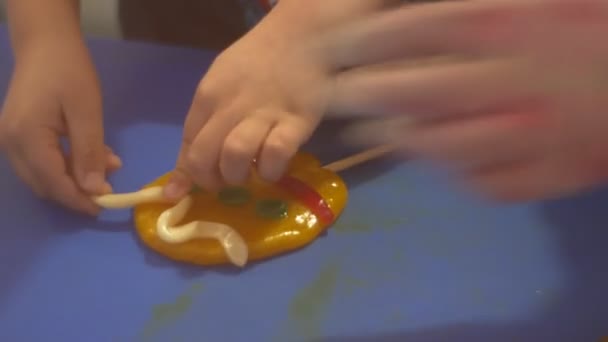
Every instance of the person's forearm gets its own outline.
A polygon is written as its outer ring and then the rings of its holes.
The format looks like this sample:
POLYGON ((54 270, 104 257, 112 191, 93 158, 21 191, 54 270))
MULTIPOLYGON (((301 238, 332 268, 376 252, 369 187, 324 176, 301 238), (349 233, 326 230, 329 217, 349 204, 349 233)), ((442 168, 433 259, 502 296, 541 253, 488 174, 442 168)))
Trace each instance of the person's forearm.
POLYGON ((21 52, 29 46, 38 42, 51 39, 56 40, 81 40, 79 12, 79 0, 7 0, 7 6, 8 20, 14 53, 18 56, 21 52))

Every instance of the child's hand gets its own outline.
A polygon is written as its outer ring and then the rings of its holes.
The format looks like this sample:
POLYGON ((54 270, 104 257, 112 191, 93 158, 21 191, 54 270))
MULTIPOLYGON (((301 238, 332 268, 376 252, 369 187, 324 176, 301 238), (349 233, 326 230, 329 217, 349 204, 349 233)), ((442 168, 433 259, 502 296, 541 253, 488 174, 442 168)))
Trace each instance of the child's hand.
POLYGON ((94 194, 100 194, 109 191, 110 187, 105 180, 106 172, 120 167, 121 161, 104 143, 102 121, 102 102, 96 74, 84 45, 80 43, 68 44, 50 42, 33 45, 20 52, 0 119, 0 142, 18 176, 33 189, 37 195, 54 200, 70 208, 92 214, 97 213, 98 207, 88 198, 94 194), (67 135, 70 151, 65 154, 59 139, 67 135))
POLYGON ((199 85, 185 124, 182 147, 174 176, 165 193, 171 198, 179 198, 187 191, 192 180, 206 189, 215 189, 223 183, 239 184, 247 181, 254 159, 259 176, 268 181, 274 181, 281 177, 289 161, 318 125, 324 112, 331 85, 330 66, 325 54, 327 50, 322 32, 330 26, 355 15, 374 10, 384 5, 384 1, 373 0, 305 1, 281 0, 276 8, 252 31, 220 55, 199 85))
POLYGON ((596 0, 472 0, 428 4, 390 12, 358 23, 340 32, 342 45, 335 48, 343 67, 383 63, 408 58, 449 57, 431 65, 417 68, 353 70, 341 74, 331 106, 334 112, 398 116, 408 112, 413 122, 410 126, 396 127, 392 121, 382 129, 365 132, 371 138, 402 139, 411 153, 443 163, 460 173, 471 183, 497 198, 515 200, 540 199, 564 195, 608 181, 608 1, 596 0))

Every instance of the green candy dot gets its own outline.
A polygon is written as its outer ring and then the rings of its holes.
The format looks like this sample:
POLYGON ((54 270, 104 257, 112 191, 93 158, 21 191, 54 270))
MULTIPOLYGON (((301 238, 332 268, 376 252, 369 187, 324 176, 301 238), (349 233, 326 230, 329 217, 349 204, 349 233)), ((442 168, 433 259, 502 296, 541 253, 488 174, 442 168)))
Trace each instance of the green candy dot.
POLYGON ((191 188, 190 193, 193 194, 202 192, 202 190, 199 186, 195 185, 191 188))
POLYGON ((279 219, 283 218, 287 216, 287 203, 284 201, 276 199, 268 199, 264 200, 257 201, 256 208, 256 213, 260 216, 264 218, 271 219, 279 219))
POLYGON ((249 192, 246 188, 240 187, 229 187, 221 190, 218 194, 218 199, 223 203, 227 205, 236 206, 244 204, 249 201, 251 196, 249 192))

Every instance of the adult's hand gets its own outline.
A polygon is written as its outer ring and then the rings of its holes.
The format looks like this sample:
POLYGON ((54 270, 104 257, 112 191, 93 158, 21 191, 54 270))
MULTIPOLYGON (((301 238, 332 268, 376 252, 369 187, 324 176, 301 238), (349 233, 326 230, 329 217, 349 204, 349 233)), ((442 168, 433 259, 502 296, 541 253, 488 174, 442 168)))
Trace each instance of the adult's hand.
POLYGON ((468 1, 452 1, 404 7, 366 18, 335 32, 334 67, 346 70, 338 76, 330 107, 332 112, 371 118, 376 122, 357 138, 367 140, 401 140, 408 153, 436 161, 454 170, 470 183, 496 198, 510 200, 540 199, 564 195, 596 185, 608 178, 608 47, 605 39, 608 35, 608 0, 472 0, 468 1), (436 58, 436 63, 402 66, 388 66, 395 62, 428 60, 436 58), (397 126, 394 119, 406 117, 407 125, 397 126))

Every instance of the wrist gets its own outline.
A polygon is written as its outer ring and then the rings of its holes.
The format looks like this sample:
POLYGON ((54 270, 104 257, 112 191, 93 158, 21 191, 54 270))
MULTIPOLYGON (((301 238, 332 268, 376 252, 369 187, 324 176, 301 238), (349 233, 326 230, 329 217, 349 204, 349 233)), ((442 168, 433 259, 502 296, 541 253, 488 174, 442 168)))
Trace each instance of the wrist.
POLYGON ((79 8, 77 0, 7 0, 7 7, 8 21, 13 51, 17 59, 25 52, 43 46, 51 47, 56 45, 61 46, 72 44, 83 44, 83 38, 80 29, 79 8))
POLYGON ((34 56, 44 55, 47 60, 56 60, 50 56, 60 54, 68 58, 78 52, 86 48, 83 38, 76 34, 70 33, 49 32, 32 33, 31 35, 20 37, 14 40, 13 47, 16 66, 20 64, 24 61, 30 59, 34 56))
POLYGON ((269 46, 279 46, 282 41, 293 47, 294 43, 308 51, 307 55, 312 58, 314 56, 319 59, 321 64, 330 64, 331 58, 327 54, 333 49, 329 48, 333 45, 332 39, 334 35, 330 34, 333 30, 348 23, 388 8, 402 4, 402 0, 279 0, 273 9, 255 30, 264 31, 266 37, 271 37, 269 46))
POLYGON ((320 47, 325 36, 324 32, 328 32, 336 27, 359 18, 401 3, 402 0, 279 0, 269 14, 260 23, 253 31, 264 31, 273 35, 277 35, 286 40, 303 44, 308 40, 317 41, 312 44, 320 47))

